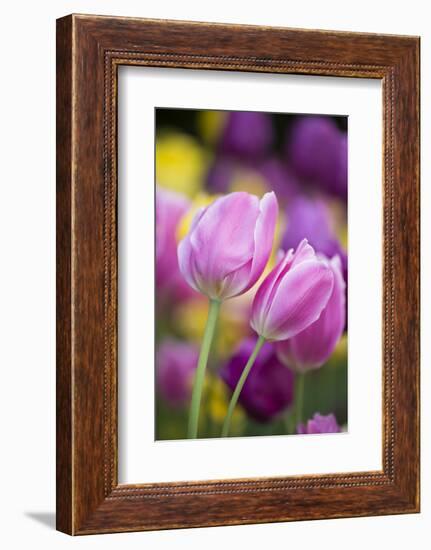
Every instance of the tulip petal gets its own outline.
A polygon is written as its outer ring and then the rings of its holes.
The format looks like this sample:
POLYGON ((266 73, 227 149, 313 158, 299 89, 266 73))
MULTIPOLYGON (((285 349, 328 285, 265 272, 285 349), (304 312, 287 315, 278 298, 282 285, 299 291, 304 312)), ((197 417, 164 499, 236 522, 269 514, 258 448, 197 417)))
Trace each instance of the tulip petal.
POLYGON ((207 286, 211 287, 214 293, 218 293, 220 284, 227 275, 237 269, 241 268, 251 260, 254 252, 254 243, 253 238, 255 225, 259 212, 259 205, 257 197, 248 193, 238 192, 219 198, 205 210, 194 230, 190 232, 190 241, 195 261, 195 268, 201 279, 206 281, 207 286))
POLYGON ((289 338, 291 339, 278 341, 275 343, 275 347, 277 355, 280 361, 286 366, 293 369, 298 370, 295 359, 292 353, 291 346, 292 342, 294 338, 289 338))
POLYGON ((297 427, 297 434, 309 434, 332 433, 339 433, 341 429, 337 422, 335 415, 331 413, 331 414, 325 416, 318 413, 315 413, 312 419, 308 420, 306 425, 300 423, 297 427))
POLYGON ((195 266, 193 251, 190 240, 190 235, 206 211, 207 207, 202 207, 198 209, 193 218, 189 232, 184 239, 181 240, 177 248, 178 262, 180 271, 189 285, 195 290, 199 292, 201 289, 200 278, 195 266))
POLYGON ((259 287, 254 298, 252 308, 251 326, 260 336, 262 333, 265 319, 271 303, 270 298, 273 293, 278 281, 286 272, 289 268, 293 255, 293 250, 289 250, 279 261, 273 270, 266 277, 259 287))
POLYGON ((300 263, 311 260, 315 260, 316 256, 314 248, 309 244, 307 239, 305 237, 299 244, 294 254, 291 265, 290 266, 290 270, 300 263))
POLYGON ((178 261, 180 270, 189 285, 194 289, 199 292, 200 290, 196 282, 196 270, 194 264, 192 249, 189 236, 188 234, 178 245, 178 261))
POLYGON ((324 262, 315 260, 308 260, 292 268, 276 288, 266 320, 264 336, 270 340, 281 340, 293 337, 318 319, 323 309, 327 304, 331 294, 334 282, 334 274, 324 262))
POLYGON ((248 291, 256 282, 264 270, 270 256, 272 249, 276 223, 278 214, 278 204, 275 194, 272 192, 264 195, 260 202, 260 209, 255 228, 254 235, 254 253, 251 261, 233 272, 227 275, 223 287, 223 296, 227 298, 248 291))
POLYGON ((251 325, 254 330, 259 334, 263 334, 264 320, 266 319, 276 291, 280 282, 289 270, 302 261, 315 259, 315 253, 313 249, 308 243, 307 239, 303 239, 293 254, 293 250, 289 250, 263 282, 257 292, 253 303, 251 325))
POLYGON ((318 320, 312 324, 289 341, 289 352, 291 366, 297 370, 304 371, 322 366, 329 358, 343 332, 345 323, 345 283, 342 275, 340 258, 336 256, 330 262, 334 277, 334 283, 332 292, 328 303, 322 312, 318 320))
POLYGON ((264 194, 260 202, 260 212, 256 223, 254 235, 254 243, 255 245, 251 268, 250 279, 247 285, 246 290, 250 289, 258 279, 265 268, 271 254, 273 243, 275 230, 278 214, 278 203, 274 192, 264 194))
POLYGON ((248 290, 246 287, 249 280, 250 276, 252 262, 251 260, 245 264, 241 267, 228 274, 224 279, 222 284, 220 288, 220 295, 225 299, 231 298, 248 290))

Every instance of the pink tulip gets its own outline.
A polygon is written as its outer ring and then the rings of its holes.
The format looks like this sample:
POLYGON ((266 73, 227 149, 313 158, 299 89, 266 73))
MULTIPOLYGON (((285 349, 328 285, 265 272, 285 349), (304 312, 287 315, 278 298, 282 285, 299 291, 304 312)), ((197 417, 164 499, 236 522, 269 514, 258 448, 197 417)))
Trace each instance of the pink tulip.
POLYGON ((337 433, 341 432, 341 429, 334 414, 324 415, 320 415, 319 413, 315 413, 312 419, 308 420, 307 424, 298 424, 297 429, 297 434, 310 434, 333 433, 337 433))
POLYGON ((345 283, 343 278, 341 262, 339 256, 334 256, 329 263, 330 268, 334 276, 334 283, 331 295, 327 304, 318 320, 296 335, 287 340, 277 343, 276 348, 279 359, 285 364, 294 370, 302 372, 321 367, 330 357, 343 332, 345 324, 345 283))
POLYGON ((212 300, 222 301, 244 293, 252 287, 261 275, 268 261, 272 248, 278 209, 277 200, 273 192, 265 194, 260 201, 257 197, 245 192, 235 192, 219 198, 207 207, 200 210, 195 216, 189 234, 179 243, 178 254, 180 270, 190 286, 204 294, 212 300))
POLYGON ((156 196, 156 282, 159 289, 172 292, 177 290, 177 287, 185 286, 179 270, 176 252, 177 245, 176 236, 177 227, 180 220, 187 210, 190 204, 187 198, 178 193, 157 187, 156 196))
POLYGON ((334 275, 326 260, 317 257, 305 238, 298 246, 295 252, 291 250, 287 252, 263 282, 257 291, 252 308, 251 326, 257 333, 266 340, 274 341, 285 340, 294 336, 316 321, 327 304, 332 292, 334 281, 334 275))

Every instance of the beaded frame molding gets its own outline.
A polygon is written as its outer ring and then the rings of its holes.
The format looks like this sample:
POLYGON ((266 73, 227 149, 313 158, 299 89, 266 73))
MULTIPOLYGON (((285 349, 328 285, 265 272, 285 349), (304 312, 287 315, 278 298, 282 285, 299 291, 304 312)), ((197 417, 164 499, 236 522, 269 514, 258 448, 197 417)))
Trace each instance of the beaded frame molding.
POLYGON ((419 512, 419 37, 415 37, 94 16, 72 15, 57 20, 57 529, 69 534, 83 534, 419 512), (117 383, 117 68, 122 65, 314 75, 381 79, 383 86, 383 291, 383 411, 382 470, 341 474, 130 485, 118 484, 117 383))

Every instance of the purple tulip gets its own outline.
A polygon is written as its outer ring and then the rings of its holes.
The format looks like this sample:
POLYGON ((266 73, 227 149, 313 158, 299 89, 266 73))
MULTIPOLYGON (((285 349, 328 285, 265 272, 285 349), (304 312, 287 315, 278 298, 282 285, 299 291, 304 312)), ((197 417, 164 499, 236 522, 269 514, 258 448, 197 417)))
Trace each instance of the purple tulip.
POLYGON ((189 200, 180 194, 161 188, 157 188, 156 195, 156 280, 157 287, 177 298, 190 296, 192 291, 189 286, 185 284, 184 280, 179 270, 177 255, 177 245, 176 232, 178 223, 189 207, 189 200))
POLYGON ((253 302, 251 326, 259 335, 270 341, 285 340, 294 336, 316 321, 327 304, 331 294, 334 282, 334 274, 326 261, 317 257, 312 247, 304 239, 297 248, 295 252, 289 250, 265 279, 257 291, 253 302))
POLYGON ((300 190, 300 186, 298 181, 294 174, 276 157, 263 160, 257 167, 257 170, 266 182, 271 190, 275 191, 280 201, 284 203, 294 199, 298 194, 300 190))
POLYGON ((331 227, 329 210, 325 203, 321 200, 314 200, 303 197, 297 197, 289 203, 286 209, 287 219, 287 226, 282 241, 282 245, 285 250, 292 248, 296 248, 302 239, 306 238, 315 251, 321 253, 330 258, 337 254, 340 256, 343 266, 347 267, 347 255, 336 238, 331 227))
POLYGON ((190 398, 193 380, 199 353, 195 346, 183 342, 172 340, 165 340, 158 348, 156 356, 156 379, 157 389, 160 395, 166 403, 175 408, 182 407, 188 403, 190 398))
MULTIPOLYGON (((338 255, 341 261, 343 277, 347 286, 348 270, 348 261, 347 254, 335 236, 330 224, 330 213, 325 203, 321 200, 314 200, 303 197, 298 197, 289 203, 286 209, 287 219, 288 220, 286 230, 282 239, 282 247, 286 250, 295 248, 305 237, 316 252, 324 254, 328 259, 338 255)), ((347 310, 347 290, 346 292, 346 312, 347 310)))
POLYGON ((287 158, 290 165, 299 177, 309 184, 323 188, 328 192, 345 199, 347 195, 347 134, 339 130, 334 122, 330 117, 318 116, 303 116, 298 118, 291 129, 289 138, 286 147, 287 158))
POLYGON ((334 414, 330 414, 325 416, 318 413, 315 413, 312 419, 308 420, 306 425, 300 423, 297 427, 297 434, 310 434, 333 433, 339 433, 341 429, 337 422, 336 418, 334 414))
MULTIPOLYGON (((240 403, 251 417, 260 422, 267 422, 284 410, 291 404, 293 396, 294 374, 283 366, 277 358, 273 347, 269 342, 262 347, 242 389, 239 399, 240 403)), ((233 391, 256 344, 255 338, 245 339, 236 352, 221 370, 220 375, 227 385, 233 391)))
POLYGON ((240 157, 251 157, 262 156, 267 152, 273 141, 273 131, 271 119, 267 114, 260 112, 250 112, 232 111, 227 114, 226 121, 222 134, 219 146, 222 153, 229 154, 240 157))
POLYGON ((266 193, 260 201, 256 196, 243 192, 236 192, 219 198, 207 207, 200 210, 194 217, 190 231, 178 246, 178 255, 180 270, 190 286, 206 295, 212 300, 221 301, 242 294, 251 288, 261 275, 268 261, 272 248, 278 209, 277 200, 274 193, 266 193))
POLYGON ((334 275, 334 283, 331 295, 319 318, 305 329, 289 339, 284 341, 277 342, 276 347, 278 357, 283 363, 298 372, 304 372, 321 367, 330 357, 343 332, 345 323, 345 284, 341 270, 340 258, 336 256, 328 263, 334 275))
POLYGON ((333 194, 347 200, 348 174, 348 138, 347 133, 343 132, 342 131, 340 139, 338 157, 338 161, 335 166, 333 179, 327 179, 325 183, 329 191, 332 191, 333 194))
POLYGON ((228 191, 237 171, 237 162, 231 158, 226 156, 218 156, 210 168, 207 175, 207 183, 208 187, 212 192, 219 193, 225 193, 228 191))

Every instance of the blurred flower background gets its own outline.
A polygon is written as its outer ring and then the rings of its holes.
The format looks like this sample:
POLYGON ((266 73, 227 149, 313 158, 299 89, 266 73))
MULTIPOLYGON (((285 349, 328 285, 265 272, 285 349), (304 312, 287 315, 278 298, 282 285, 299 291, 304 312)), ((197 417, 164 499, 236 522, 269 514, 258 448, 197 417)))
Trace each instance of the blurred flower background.
MULTIPOLYGON (((331 298, 331 307, 321 319, 286 345, 265 344, 243 388, 231 422, 231 435, 241 436, 324 433, 338 432, 347 428, 347 121, 347 117, 178 109, 156 109, 156 439, 182 439, 187 437, 187 421, 194 375, 208 312, 208 300, 189 286, 180 272, 177 257, 178 242, 187 234, 196 211, 222 195, 235 191, 246 191, 260 197, 273 190, 278 200, 279 210, 274 247, 264 276, 274 267, 279 250, 295 249, 305 237, 317 253, 331 260, 338 278, 338 295, 331 298), (297 378, 305 369, 301 419, 293 414, 297 378)), ((231 395, 256 341, 256 335, 250 327, 251 305, 259 283, 246 293, 223 303, 207 368, 199 424, 199 437, 219 437, 231 395)))

